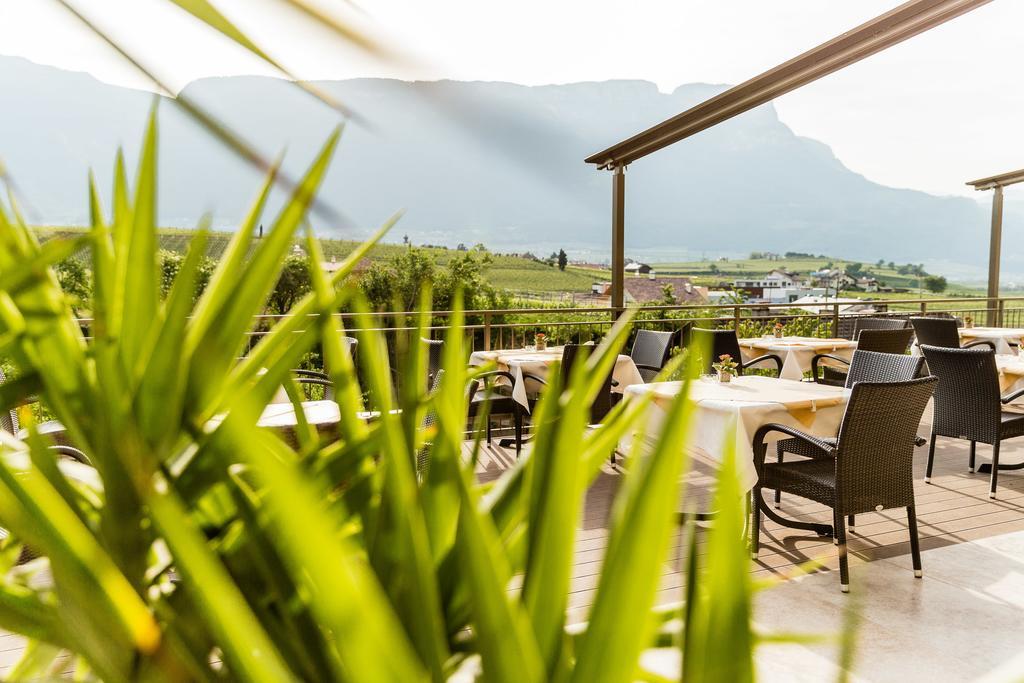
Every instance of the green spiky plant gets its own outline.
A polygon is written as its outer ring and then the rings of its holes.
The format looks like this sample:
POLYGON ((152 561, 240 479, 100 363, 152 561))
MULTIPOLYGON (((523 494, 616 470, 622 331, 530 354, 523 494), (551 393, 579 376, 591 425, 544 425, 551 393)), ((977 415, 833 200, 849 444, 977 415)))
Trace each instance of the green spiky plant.
POLYGON ((576 533, 586 491, 613 447, 645 417, 645 400, 621 402, 599 429, 587 429, 589 407, 629 330, 628 316, 621 320, 563 388, 555 375, 533 418, 537 434, 529 453, 492 484, 479 484, 464 449, 469 373, 458 312, 446 338, 443 381, 433 394, 422 385, 426 360, 420 343, 430 311, 414 314, 410 333, 394 342, 402 389, 394 391, 385 340, 363 316, 367 306, 346 277, 373 241, 353 253, 335 275, 326 275, 315 239, 307 238, 314 288, 240 361, 253 315, 260 312, 329 163, 339 135, 332 135, 256 247, 251 242, 273 180, 269 177, 198 302, 193 305, 195 277, 205 248, 201 227, 166 299, 161 301, 156 239, 157 124, 153 114, 131 194, 122 159, 116 163, 113 205, 108 213, 90 183, 91 230, 84 238, 37 243, 15 209, 0 211, 0 355, 18 368, 17 378, 0 386, 0 409, 37 397, 64 426, 68 440, 89 455, 96 481, 56 460, 32 426, 23 441, 4 434, 0 464, 0 525, 11 532, 0 553, 0 628, 26 635, 30 644, 10 680, 24 680, 53 671, 65 651, 84 680, 411 681, 478 675, 489 681, 635 681, 641 652, 666 638, 693 656, 686 680, 735 680, 752 677, 748 580, 738 491, 723 485, 721 522, 714 526, 707 565, 691 575, 688 609, 670 611, 687 622, 683 641, 663 630, 671 618, 651 611, 676 521, 689 406, 682 391, 648 455, 633 454, 612 514, 609 542, 589 623, 569 629, 566 616, 576 533), (341 421, 329 436, 300 421, 292 440, 254 425, 281 384, 299 401, 289 370, 319 343, 336 389, 341 421), (92 339, 85 339, 50 266, 85 245, 90 249, 94 279, 92 339), (357 312, 361 385, 332 315, 344 305, 357 312), (41 556, 25 565, 13 563, 23 545, 41 556), (425 447, 430 467, 417 473, 416 456, 425 447), (380 412, 371 422, 356 415, 366 408, 380 412), (435 416, 431 430, 420 428, 428 411, 435 416))

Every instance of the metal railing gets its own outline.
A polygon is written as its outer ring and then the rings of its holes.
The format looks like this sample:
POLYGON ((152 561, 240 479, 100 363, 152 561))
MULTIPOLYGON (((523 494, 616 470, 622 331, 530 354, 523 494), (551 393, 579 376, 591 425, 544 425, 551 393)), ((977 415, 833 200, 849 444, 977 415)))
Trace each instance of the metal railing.
MULTIPOLYGON (((742 336, 759 336, 767 332, 779 321, 785 326, 787 334, 824 337, 851 337, 857 317, 908 317, 916 315, 947 315, 963 319, 970 317, 979 325, 1024 327, 1024 300, 1023 296, 994 299, 957 297, 938 299, 865 299, 855 305, 847 301, 823 303, 776 303, 697 305, 648 305, 635 307, 634 328, 676 330, 688 321, 698 327, 733 328, 742 336)), ((472 350, 519 348, 531 343, 536 332, 544 332, 552 344, 597 339, 607 332, 622 311, 609 307, 551 307, 545 308, 472 310, 465 312, 465 328, 472 350)), ((389 335, 414 330, 413 312, 375 312, 367 315, 371 328, 389 335)), ((249 334, 251 348, 287 315, 258 315, 249 334)), ((451 311, 435 311, 431 313, 430 334, 439 337, 450 327, 451 311)), ((360 330, 354 313, 338 313, 339 330, 354 334, 360 330)), ((92 319, 79 319, 83 329, 88 331, 92 319)))

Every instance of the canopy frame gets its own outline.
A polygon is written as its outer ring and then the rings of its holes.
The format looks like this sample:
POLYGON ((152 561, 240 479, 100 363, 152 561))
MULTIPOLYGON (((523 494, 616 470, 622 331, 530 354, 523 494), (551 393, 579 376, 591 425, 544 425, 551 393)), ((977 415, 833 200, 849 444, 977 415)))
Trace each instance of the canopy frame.
POLYGON ((967 182, 967 186, 973 186, 976 191, 994 190, 992 208, 988 273, 987 293, 990 322, 997 326, 1002 326, 1002 312, 999 308, 999 294, 1003 208, 1003 188, 1017 183, 1024 182, 1024 169, 1018 170, 967 182))
POLYGON ((612 225, 612 272, 611 305, 618 315, 623 309, 624 276, 625 190, 623 171, 628 164, 716 125, 894 45, 933 28, 987 3, 992 0, 911 0, 794 58, 646 130, 586 158, 585 162, 613 172, 612 225))

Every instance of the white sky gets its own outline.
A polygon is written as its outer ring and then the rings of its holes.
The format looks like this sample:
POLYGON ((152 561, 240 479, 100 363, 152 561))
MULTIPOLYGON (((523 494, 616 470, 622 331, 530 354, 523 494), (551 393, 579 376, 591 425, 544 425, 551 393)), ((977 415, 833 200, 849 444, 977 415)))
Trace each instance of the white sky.
MULTIPOLYGON (((498 80, 535 84, 626 78, 653 80, 665 91, 686 82, 738 83, 896 5, 896 0, 630 0, 523 0, 500 2, 473 0, 357 0, 364 15, 342 0, 321 0, 317 3, 370 29, 403 57, 384 61, 336 45, 330 35, 283 10, 283 0, 214 0, 217 5, 298 76, 309 79, 372 76, 498 80)), ((1022 0, 995 0, 987 6, 775 101, 782 119, 798 133, 822 140, 852 169, 884 184, 946 194, 973 195, 963 184, 966 180, 1024 167, 1024 15, 1022 0)), ((77 6, 155 67, 176 88, 203 76, 269 72, 265 66, 163 0, 73 0, 77 6)), ((146 88, 146 83, 52 0, 0 0, 0 52, 63 68, 87 71, 110 83, 146 88)))

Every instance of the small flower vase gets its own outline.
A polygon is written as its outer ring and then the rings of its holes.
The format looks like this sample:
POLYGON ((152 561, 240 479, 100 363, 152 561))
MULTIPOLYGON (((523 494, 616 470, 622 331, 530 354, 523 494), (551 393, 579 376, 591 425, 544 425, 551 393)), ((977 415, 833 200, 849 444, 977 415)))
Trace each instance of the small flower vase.
POLYGON ((729 383, 732 377, 732 373, 728 371, 724 370, 718 370, 718 379, 720 383, 729 383))
POLYGON ((974 327, 974 321, 972 320, 966 320, 964 324, 965 328, 970 329, 974 327))
POLYGON ((774 333, 775 338, 780 339, 783 337, 783 330, 781 329, 776 329, 775 328, 774 333))
POLYGON ((541 351, 546 350, 546 339, 542 337, 535 339, 535 346, 536 350, 541 351))

